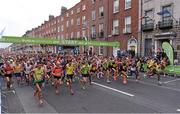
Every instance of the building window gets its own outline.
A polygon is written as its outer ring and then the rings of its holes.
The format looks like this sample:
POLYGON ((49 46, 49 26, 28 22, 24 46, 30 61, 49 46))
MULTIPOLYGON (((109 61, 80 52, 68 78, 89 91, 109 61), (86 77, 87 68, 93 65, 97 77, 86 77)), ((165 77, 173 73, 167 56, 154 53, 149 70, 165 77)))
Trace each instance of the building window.
POLYGON ((67 32, 66 37, 67 40, 69 37, 67 32))
POLYGON ((60 32, 60 27, 58 27, 58 32, 60 32))
POLYGON ((96 29, 94 25, 91 27, 91 36, 92 38, 96 38, 96 29))
POLYGON ((72 18, 71 20, 71 24, 73 27, 74 22, 72 18))
POLYGON ((101 45, 99 48, 99 55, 103 55, 103 47, 101 45))
POLYGON ((164 13, 162 16, 162 21, 169 21, 171 19, 172 15, 172 5, 166 5, 168 6, 163 6, 162 9, 162 11, 165 11, 166 10, 170 12, 171 13, 164 13))
POLYGON ((119 12, 119 0, 114 0, 113 7, 113 13, 115 13, 119 12))
POLYGON ((85 9, 86 11, 86 7, 85 3, 82 7, 83 12, 85 9))
POLYGON ((82 37, 85 38, 86 36, 86 30, 83 30, 82 33, 82 37))
POLYGON ((61 35, 61 39, 64 39, 64 35, 61 35))
POLYGON ((71 34, 71 40, 74 36, 74 33, 72 31, 71 34))
POLYGON ((149 24, 152 23, 154 17, 154 13, 152 8, 151 10, 149 10, 145 11, 145 24, 149 24))
POLYGON ((102 5, 99 9, 99 17, 103 17, 104 15, 104 7, 102 5))
POLYGON ((99 25, 99 37, 104 37, 104 24, 102 23, 100 24, 99 25))
POLYGON ((61 17, 61 21, 65 20, 63 19, 65 18, 61 17))
POLYGON ((80 13, 80 8, 77 8, 77 13, 80 13))
POLYGON ((124 33, 131 33, 131 16, 127 16, 129 17, 125 17, 125 26, 124 33))
POLYGON ((92 4, 94 4, 96 1, 97 0, 92 0, 92 4))
POLYGON ((86 16, 83 16, 82 19, 83 28, 84 30, 87 26, 86 20, 86 16))
POLYGON ((95 11, 96 10, 92 11, 92 20, 95 20, 96 18, 96 12, 95 11))
POLYGON ((66 16, 69 17, 69 13, 66 13, 66 16))
POLYGON ((77 25, 80 25, 80 18, 77 18, 77 25))
POLYGON ((119 20, 113 20, 113 35, 118 35, 119 33, 119 20))
POLYGON ((69 21, 66 22, 66 26, 68 29, 69 25, 69 21))
POLYGON ((100 24, 99 25, 99 33, 103 31, 104 31, 104 24, 102 23, 100 24))
POLYGON ((71 10, 71 15, 73 15, 73 10, 71 10))
POLYGON ((62 33, 64 30, 64 26, 62 24, 61 29, 62 33))
POLYGON ((125 10, 128 9, 132 8, 131 7, 131 0, 125 0, 125 10))
POLYGON ((80 31, 78 31, 77 34, 77 38, 80 38, 80 31))

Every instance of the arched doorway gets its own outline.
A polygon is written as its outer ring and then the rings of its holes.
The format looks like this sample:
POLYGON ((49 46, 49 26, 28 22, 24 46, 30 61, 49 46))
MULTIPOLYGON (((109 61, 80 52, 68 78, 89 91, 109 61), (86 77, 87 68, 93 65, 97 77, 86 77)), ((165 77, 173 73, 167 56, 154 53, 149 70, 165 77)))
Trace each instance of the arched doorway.
POLYGON ((136 55, 137 53, 137 45, 138 47, 137 40, 134 38, 132 38, 128 40, 128 44, 127 47, 128 45, 127 49, 135 52, 136 55))

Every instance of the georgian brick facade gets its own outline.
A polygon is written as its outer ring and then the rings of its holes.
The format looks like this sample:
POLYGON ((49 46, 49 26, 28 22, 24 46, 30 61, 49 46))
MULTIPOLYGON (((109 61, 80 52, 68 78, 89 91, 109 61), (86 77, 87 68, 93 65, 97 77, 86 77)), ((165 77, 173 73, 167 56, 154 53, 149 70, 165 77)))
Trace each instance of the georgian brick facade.
MULTIPOLYGON (((89 39, 89 40, 108 41, 119 41, 121 46, 120 47, 121 51, 122 50, 132 49, 137 51, 137 46, 136 44, 134 48, 133 45, 129 45, 128 43, 129 39, 138 39, 138 31, 139 9, 139 0, 81 0, 81 1, 71 8, 70 9, 62 8, 61 15, 55 17, 51 16, 50 16, 48 21, 46 21, 42 24, 36 28, 27 33, 32 35, 32 31, 33 32, 33 36, 31 37, 45 37, 49 38, 68 39, 81 39, 81 40, 85 39, 85 37, 89 39), (125 17, 126 17, 130 16, 130 20, 127 26, 125 28, 125 17), (118 19, 118 25, 116 28, 117 21, 113 21, 118 19), (127 8, 124 7, 126 6, 127 8)), ((111 56, 113 53, 113 48, 111 47, 93 47, 94 54, 95 53, 100 54, 111 56)), ((80 51, 83 52, 84 48, 86 51, 89 48, 84 46, 80 47, 80 51)))

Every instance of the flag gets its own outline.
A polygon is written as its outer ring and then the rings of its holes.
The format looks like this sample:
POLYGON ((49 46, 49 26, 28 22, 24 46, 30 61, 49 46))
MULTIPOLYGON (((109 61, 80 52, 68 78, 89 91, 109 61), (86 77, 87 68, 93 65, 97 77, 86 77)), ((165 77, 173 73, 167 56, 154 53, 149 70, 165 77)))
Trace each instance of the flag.
POLYGON ((3 31, 0 32, 0 37, 1 39, 5 30, 5 28, 1 30, 3 31))
POLYGON ((164 51, 169 59, 170 63, 170 65, 174 65, 174 52, 173 48, 171 44, 167 42, 163 42, 162 47, 164 51))
POLYGON ((157 13, 158 15, 171 14, 169 10, 165 9, 166 10, 163 10, 157 13))

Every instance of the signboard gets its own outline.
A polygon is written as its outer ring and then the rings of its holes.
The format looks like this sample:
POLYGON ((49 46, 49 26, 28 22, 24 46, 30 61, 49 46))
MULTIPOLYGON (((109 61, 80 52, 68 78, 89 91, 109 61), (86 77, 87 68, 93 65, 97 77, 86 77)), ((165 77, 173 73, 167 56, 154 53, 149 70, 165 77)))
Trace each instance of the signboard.
POLYGON ((43 44, 58 45, 62 45, 77 46, 84 46, 82 45, 89 46, 105 46, 116 47, 120 47, 120 43, 118 41, 112 42, 99 41, 95 41, 87 40, 89 41, 81 40, 62 40, 58 39, 42 38, 36 38, 24 37, 8 36, 2 36, 2 39, 0 39, 0 42, 9 43, 16 43, 31 44, 43 44))
POLYGON ((174 52, 172 47, 168 42, 164 42, 162 45, 162 47, 164 51, 169 59, 171 65, 174 65, 174 52))

